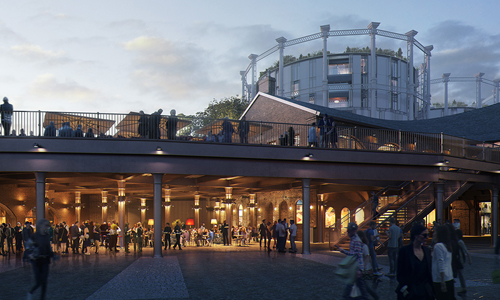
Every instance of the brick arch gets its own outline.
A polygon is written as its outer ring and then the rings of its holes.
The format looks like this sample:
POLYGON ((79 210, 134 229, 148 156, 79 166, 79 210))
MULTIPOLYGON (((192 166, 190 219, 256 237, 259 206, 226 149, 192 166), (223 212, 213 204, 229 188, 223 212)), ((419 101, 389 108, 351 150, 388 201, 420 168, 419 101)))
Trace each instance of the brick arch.
POLYGON ((266 208, 265 215, 266 223, 269 222, 273 223, 273 218, 274 208, 272 203, 269 203, 266 208))
POLYGON ((17 222, 17 217, 9 207, 1 203, 0 204, 0 209, 3 209, 6 213, 10 219, 10 223, 12 224, 16 224, 17 222))
POLYGON ((283 220, 285 218, 289 218, 289 208, 287 202, 284 200, 280 203, 279 208, 279 219, 283 220))

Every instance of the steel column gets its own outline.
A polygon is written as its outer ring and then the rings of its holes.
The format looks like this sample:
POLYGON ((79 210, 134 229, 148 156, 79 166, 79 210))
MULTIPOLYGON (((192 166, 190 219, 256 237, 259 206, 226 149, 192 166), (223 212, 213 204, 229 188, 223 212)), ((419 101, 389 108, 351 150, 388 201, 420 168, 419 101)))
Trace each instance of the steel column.
POLYGON ((162 190, 162 182, 163 174, 153 173, 154 185, 153 189, 154 197, 154 254, 153 258, 162 258, 162 242, 161 244, 162 236, 162 221, 161 212, 162 190))
POLYGON ((302 254, 311 254, 310 251, 310 185, 311 179, 307 178, 302 178, 302 185, 303 207, 303 227, 302 254))
POLYGON ((45 187, 46 173, 44 172, 35 172, 36 186, 36 221, 40 220, 45 218, 45 187))

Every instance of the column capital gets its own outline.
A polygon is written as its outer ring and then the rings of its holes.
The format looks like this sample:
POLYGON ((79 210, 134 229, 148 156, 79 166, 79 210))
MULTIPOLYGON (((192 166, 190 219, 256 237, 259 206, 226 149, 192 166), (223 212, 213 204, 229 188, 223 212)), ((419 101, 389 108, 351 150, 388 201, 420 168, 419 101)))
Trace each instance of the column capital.
POLYGON ((254 60, 259 57, 258 56, 257 54, 250 54, 248 57, 249 59, 253 61, 254 60))
POLYGON ((449 82, 449 78, 451 74, 452 73, 444 73, 442 74, 443 82, 449 82))
POLYGON ((479 80, 486 74, 481 72, 474 75, 474 77, 475 77, 479 80))
POLYGON ((287 39, 283 37, 280 37, 276 39, 276 43, 277 41, 280 45, 281 47, 287 40, 287 39))
POLYGON ((405 34, 407 37, 412 38, 418 34, 418 32, 414 30, 411 30, 406 33, 405 34))
POLYGON ((428 53, 425 53, 429 56, 431 56, 431 52, 434 48, 433 45, 429 45, 424 47, 425 49, 428 53))
POLYGON ((323 32, 323 37, 326 38, 328 37, 328 33, 330 30, 330 25, 324 25, 320 26, 320 27, 322 34, 323 32))
POLYGON ((380 22, 372 22, 366 27, 372 31, 372 33, 376 34, 377 33, 377 29, 380 24, 380 22))
POLYGON ((497 87, 500 86, 500 78, 497 78, 492 81, 496 84, 497 87))

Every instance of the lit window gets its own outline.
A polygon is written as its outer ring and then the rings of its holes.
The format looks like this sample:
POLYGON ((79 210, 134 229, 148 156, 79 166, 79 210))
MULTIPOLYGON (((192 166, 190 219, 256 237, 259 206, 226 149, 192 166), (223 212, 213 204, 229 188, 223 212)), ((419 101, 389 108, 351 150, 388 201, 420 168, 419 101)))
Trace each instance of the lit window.
POLYGON ((309 103, 314 104, 315 102, 315 93, 310 93, 309 96, 309 103))
POLYGON ((328 75, 333 75, 350 74, 349 65, 349 63, 341 63, 337 64, 330 64, 328 67, 328 75))
POLYGON ((299 81, 294 81, 292 87, 292 92, 291 94, 293 100, 294 98, 298 97, 299 93, 299 81))
POLYGON ((332 97, 330 98, 329 99, 328 106, 329 108, 348 107, 348 101, 347 97, 332 97))

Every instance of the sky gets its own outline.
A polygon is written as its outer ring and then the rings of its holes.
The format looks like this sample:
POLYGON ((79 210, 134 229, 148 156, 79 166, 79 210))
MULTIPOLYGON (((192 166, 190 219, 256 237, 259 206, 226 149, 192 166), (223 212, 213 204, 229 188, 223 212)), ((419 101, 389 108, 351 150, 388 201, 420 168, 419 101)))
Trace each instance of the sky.
MULTIPOLYGON (((244 1, 201 0, 179 1, 162 0, 50 1, 0 0, 0 96, 7 96, 16 110, 125 113, 142 110, 151 113, 161 108, 167 113, 172 109, 187 115, 204 110, 212 100, 241 95, 241 71, 248 67, 250 53, 260 54, 277 44, 275 39, 282 36, 288 40, 320 32, 320 26, 329 24, 332 30, 366 28, 370 22, 380 22, 379 29, 403 34, 411 30, 418 31, 416 39, 425 46, 433 45, 431 64, 431 79, 440 78, 443 73, 451 73, 452 77, 471 77, 482 71, 486 79, 500 78, 500 1, 494 0, 380 1, 294 1, 244 1)), ((369 36, 358 37, 328 38, 329 51, 343 52, 347 46, 369 46, 369 36)), ((450 98, 470 102, 474 100, 475 83, 450 83, 450 98)), ((299 55, 321 50, 322 42, 318 40, 285 49, 285 54, 299 55)), ((376 47, 397 49, 406 47, 405 43, 379 36, 376 47)), ((278 52, 258 63, 257 70, 262 71, 278 60, 278 52)), ((432 102, 442 102, 442 84, 431 86, 432 102)), ((491 95, 493 88, 486 86, 482 89, 483 99, 491 95)), ((423 56, 416 55, 414 61, 415 67, 423 62, 423 56)))

